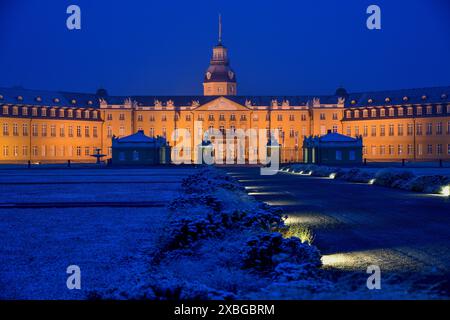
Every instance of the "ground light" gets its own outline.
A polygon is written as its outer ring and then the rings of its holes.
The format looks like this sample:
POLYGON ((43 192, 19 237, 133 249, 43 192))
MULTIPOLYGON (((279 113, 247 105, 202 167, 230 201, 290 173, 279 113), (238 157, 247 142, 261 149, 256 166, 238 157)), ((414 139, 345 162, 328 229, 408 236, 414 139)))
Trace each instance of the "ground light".
POLYGON ((444 196, 449 197, 450 195, 450 185, 442 187, 441 191, 439 192, 444 196))
POLYGON ((331 173, 329 176, 330 179, 335 179, 336 177, 336 173, 331 173))
POLYGON ((375 183, 376 179, 371 179, 368 183, 368 184, 373 185, 375 183))

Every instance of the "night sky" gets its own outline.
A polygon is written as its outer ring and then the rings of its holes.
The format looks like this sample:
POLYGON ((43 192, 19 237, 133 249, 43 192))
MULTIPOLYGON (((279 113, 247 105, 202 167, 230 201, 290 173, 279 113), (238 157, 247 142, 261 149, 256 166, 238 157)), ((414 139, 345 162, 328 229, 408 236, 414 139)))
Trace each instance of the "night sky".
POLYGON ((106 0, 0 0, 0 87, 22 86, 31 89, 95 92, 100 86, 106 88, 110 94, 177 95, 202 93, 201 83, 211 55, 211 49, 217 42, 217 23, 219 11, 223 17, 223 42, 228 47, 232 66, 237 75, 239 95, 282 95, 331 94, 341 84, 351 92, 450 85, 450 1, 444 0, 365 0, 271 1, 229 0, 223 1, 203 0, 183 1, 143 0, 114 1, 106 0), (82 12, 82 31, 69 31, 66 27, 66 8, 71 4, 80 5, 82 12), (371 31, 366 28, 366 8, 371 4, 378 4, 382 10, 382 31, 371 31))

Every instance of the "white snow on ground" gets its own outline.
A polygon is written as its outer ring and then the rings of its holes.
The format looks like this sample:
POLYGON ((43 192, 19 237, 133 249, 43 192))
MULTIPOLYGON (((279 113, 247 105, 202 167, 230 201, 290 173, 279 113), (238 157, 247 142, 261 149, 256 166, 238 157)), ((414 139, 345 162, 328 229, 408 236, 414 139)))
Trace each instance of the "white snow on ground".
MULTIPOLYGON (((86 207, 82 208, 18 209, 0 209, 0 299, 85 299, 87 293, 93 290, 105 290, 112 287, 118 287, 127 291, 147 276, 149 255, 167 222, 167 209, 163 207, 135 208, 86 207), (66 285, 66 268, 73 263, 81 268, 82 290, 67 290, 66 285)), ((175 168, 173 169, 161 169, 81 170, 77 169, 57 170, 2 170, 0 189, 2 196, 0 203, 10 202, 59 202, 70 201, 74 202, 119 201, 166 201, 178 195, 181 179, 196 170, 175 168), (39 184, 44 182, 72 181, 85 182, 88 184, 39 184), (15 184, 13 182, 30 182, 37 183, 31 185, 15 184), (104 184, 90 184, 101 180, 104 184), (136 180, 147 183, 136 184, 136 180)))

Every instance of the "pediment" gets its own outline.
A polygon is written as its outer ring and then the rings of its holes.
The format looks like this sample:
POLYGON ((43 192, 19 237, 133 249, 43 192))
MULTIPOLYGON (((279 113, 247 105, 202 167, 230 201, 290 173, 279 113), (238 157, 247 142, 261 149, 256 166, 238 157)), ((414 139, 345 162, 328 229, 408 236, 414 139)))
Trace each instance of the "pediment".
POLYGON ((244 106, 224 97, 218 97, 218 98, 211 101, 196 108, 195 111, 250 111, 249 107, 244 106))

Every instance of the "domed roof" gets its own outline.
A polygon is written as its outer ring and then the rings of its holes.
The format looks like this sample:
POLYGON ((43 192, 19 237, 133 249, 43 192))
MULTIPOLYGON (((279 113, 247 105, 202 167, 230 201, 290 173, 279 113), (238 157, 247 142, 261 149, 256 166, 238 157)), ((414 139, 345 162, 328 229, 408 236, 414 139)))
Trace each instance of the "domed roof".
POLYGON ((204 81, 205 83, 212 82, 236 82, 236 76, 234 72, 228 65, 224 64, 211 64, 208 68, 206 72, 204 77, 204 81))

